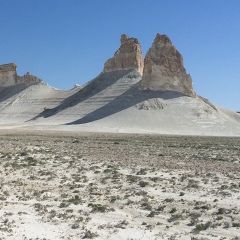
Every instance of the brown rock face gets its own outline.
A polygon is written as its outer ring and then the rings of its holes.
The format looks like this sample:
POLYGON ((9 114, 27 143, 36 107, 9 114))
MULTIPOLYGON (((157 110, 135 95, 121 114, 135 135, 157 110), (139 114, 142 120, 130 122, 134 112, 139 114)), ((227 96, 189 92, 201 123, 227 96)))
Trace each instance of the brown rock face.
POLYGON ((17 83, 39 83, 43 81, 39 78, 33 75, 28 72, 22 76, 17 76, 17 83))
POLYGON ((10 64, 6 64, 0 65, 0 86, 6 86, 15 85, 17 82, 17 71, 16 73, 17 65, 14 63, 8 63, 10 64))
POLYGON ((151 90, 155 91, 162 90, 170 90, 182 92, 188 95, 195 96, 195 92, 193 91, 191 75, 187 74, 185 69, 183 65, 183 60, 182 56, 176 49, 169 38, 165 35, 157 34, 152 46, 148 51, 144 60, 144 65, 143 76, 140 85, 140 90, 151 90))
POLYGON ((34 83, 38 83, 43 81, 37 77, 30 74, 31 73, 26 73, 26 74, 22 76, 18 76, 17 73, 17 65, 14 63, 10 63, 8 64, 0 65, 0 86, 4 86, 5 87, 15 85, 21 83, 27 83, 25 84, 34 83))
POLYGON ((136 38, 129 38, 126 34, 122 34, 124 35, 121 35, 121 45, 119 49, 115 52, 114 57, 107 60, 104 65, 104 72, 109 72, 117 70, 121 70, 132 69, 138 70, 141 74, 143 71, 143 61, 142 52, 140 44, 136 38))

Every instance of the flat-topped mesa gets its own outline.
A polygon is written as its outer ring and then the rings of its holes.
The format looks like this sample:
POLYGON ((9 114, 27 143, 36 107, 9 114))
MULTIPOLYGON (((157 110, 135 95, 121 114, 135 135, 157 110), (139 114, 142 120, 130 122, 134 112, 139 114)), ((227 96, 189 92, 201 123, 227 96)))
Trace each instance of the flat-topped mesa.
POLYGON ((0 65, 0 86, 4 86, 5 87, 15 85, 21 83, 27 83, 25 84, 33 83, 37 83, 42 82, 42 80, 35 76, 34 76, 27 72, 27 73, 22 76, 18 76, 17 73, 17 67, 16 63, 10 63, 8 64, 0 65))
POLYGON ((103 72, 111 72, 117 70, 121 70, 134 69, 138 71, 142 74, 143 70, 143 60, 141 47, 139 41, 135 38, 129 38, 126 34, 122 34, 124 35, 121 35, 121 45, 119 49, 115 52, 114 56, 106 61, 104 65, 104 69, 103 72))
POLYGON ((192 96, 196 96, 192 86, 192 80, 190 75, 186 73, 186 71, 183 65, 183 59, 181 54, 177 51, 175 47, 172 43, 168 36, 164 35, 157 34, 151 47, 148 51, 144 60, 144 65, 143 76, 140 85, 140 90, 154 90, 152 91, 165 90, 177 91, 192 96))

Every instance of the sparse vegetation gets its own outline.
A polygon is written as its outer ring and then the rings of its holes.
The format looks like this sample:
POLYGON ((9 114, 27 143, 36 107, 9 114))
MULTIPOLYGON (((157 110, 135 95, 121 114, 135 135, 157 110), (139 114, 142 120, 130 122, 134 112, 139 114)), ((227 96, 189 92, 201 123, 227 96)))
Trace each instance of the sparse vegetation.
MULTIPOLYGON (((165 239, 180 239, 180 236, 191 236, 191 239, 224 239, 223 231, 233 239, 238 239, 234 234, 240 229, 240 209, 237 203, 240 198, 240 164, 239 160, 240 148, 240 140, 233 138, 215 138, 131 135, 118 136, 94 135, 70 136, 64 137, 60 135, 24 136, 0 136, 1 147, 0 154, 0 230, 6 240, 14 235, 17 229, 21 229, 29 224, 29 219, 35 219, 45 227, 50 226, 54 229, 60 226, 66 233, 66 239, 85 239, 102 238, 101 234, 118 236, 119 231, 123 231, 129 228, 133 231, 146 234, 142 239, 165 239), (231 206, 225 203, 231 201, 231 206), (215 233, 210 233, 213 228, 215 233)), ((38 235, 39 239, 43 239, 44 235, 39 227, 38 235)))
POLYGON ((193 230, 194 233, 200 233, 198 232, 206 230, 213 224, 209 221, 205 223, 203 223, 197 224, 193 230))

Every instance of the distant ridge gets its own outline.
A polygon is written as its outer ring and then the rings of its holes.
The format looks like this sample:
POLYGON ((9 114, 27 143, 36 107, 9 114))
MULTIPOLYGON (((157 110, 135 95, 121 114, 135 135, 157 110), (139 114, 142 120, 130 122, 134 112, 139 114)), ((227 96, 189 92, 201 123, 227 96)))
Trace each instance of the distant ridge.
MULTIPOLYGON (((68 91, 59 90, 51 87, 43 82, 26 82, 0 86, 0 129, 17 129, 30 130, 85 131, 90 132, 137 133, 192 135, 231 136, 240 136, 240 114, 216 106, 203 97, 197 95, 193 89, 191 76, 185 70, 182 57, 170 40, 166 35, 157 34, 154 41, 143 62, 142 52, 140 44, 136 38, 130 38, 124 33, 121 37, 121 45, 112 58, 106 61, 103 71, 98 76, 81 87, 77 85, 72 89, 68 91)), ((10 70, 14 72, 14 66, 10 64, 10 70)))

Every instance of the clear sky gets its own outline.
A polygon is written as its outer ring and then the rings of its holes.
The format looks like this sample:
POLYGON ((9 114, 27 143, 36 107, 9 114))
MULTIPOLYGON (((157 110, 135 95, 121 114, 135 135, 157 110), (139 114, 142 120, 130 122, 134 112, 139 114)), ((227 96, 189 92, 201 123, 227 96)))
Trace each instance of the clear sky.
POLYGON ((144 57, 155 37, 156 33, 167 34, 173 43, 183 56, 185 68, 191 74, 195 91, 215 104, 235 111, 240 110, 240 0, 96 0, 0 0, 0 64, 17 62, 19 75, 29 72, 41 78, 51 86, 62 89, 71 89, 75 83, 82 85, 95 77, 102 71, 105 61, 113 55, 120 45, 120 35, 125 33, 132 37, 136 37, 140 41, 144 57))

